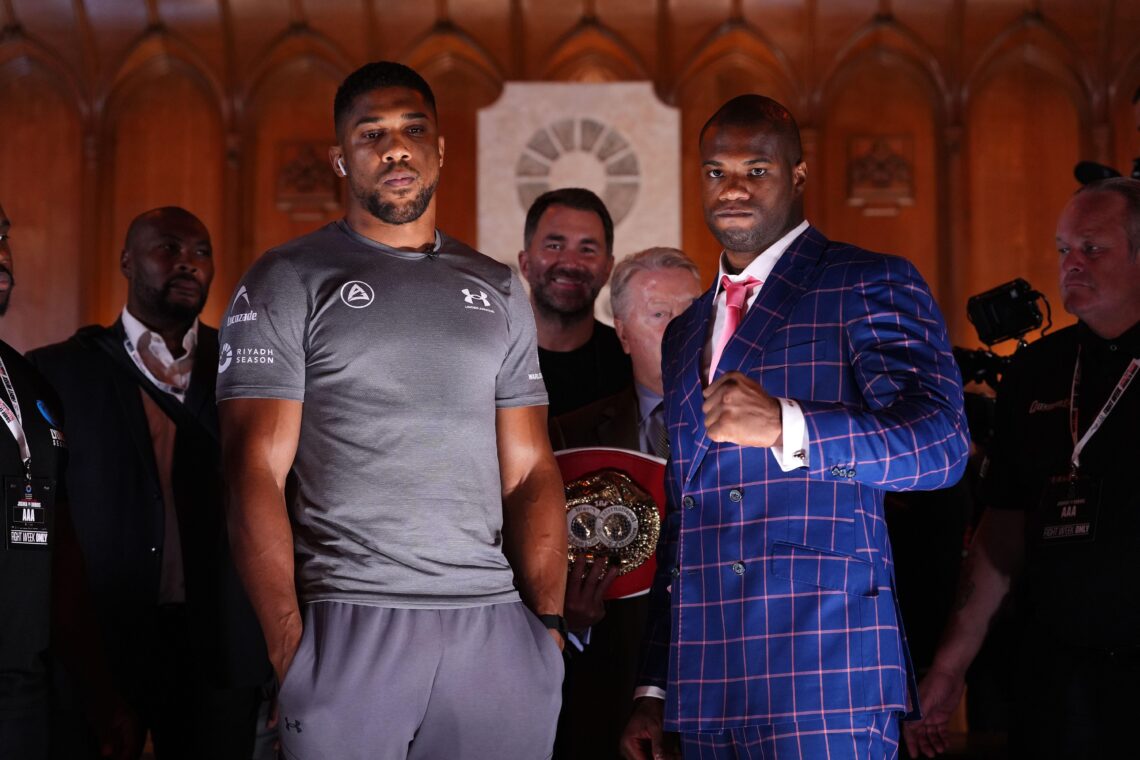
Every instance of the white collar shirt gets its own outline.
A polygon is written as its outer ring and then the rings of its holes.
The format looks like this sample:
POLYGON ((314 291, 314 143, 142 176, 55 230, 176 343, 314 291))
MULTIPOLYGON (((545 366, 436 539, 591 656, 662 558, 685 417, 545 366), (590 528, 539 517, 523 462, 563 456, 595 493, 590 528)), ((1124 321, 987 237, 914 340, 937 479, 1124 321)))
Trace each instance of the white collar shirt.
POLYGON ((197 317, 182 339, 183 355, 177 358, 173 356, 161 335, 150 329, 140 321, 124 306, 121 317, 124 330, 129 341, 135 347, 139 360, 136 364, 146 377, 159 388, 168 389, 180 401, 184 400, 189 383, 197 346, 199 321, 197 317))
MULTIPOLYGON (((714 285, 715 291, 712 307, 712 327, 707 337, 702 355, 702 379, 707 386, 711 378, 708 377, 713 349, 724 330, 727 310, 725 306, 726 294, 721 284, 723 276, 727 275, 732 282, 741 282, 750 277, 765 282, 781 257, 794 240, 810 227, 808 221, 804 220, 757 256, 744 270, 737 274, 728 274, 725 265, 725 253, 721 253, 719 269, 714 285)), ((762 284, 751 291, 746 302, 745 313, 751 308, 762 288, 762 284)))

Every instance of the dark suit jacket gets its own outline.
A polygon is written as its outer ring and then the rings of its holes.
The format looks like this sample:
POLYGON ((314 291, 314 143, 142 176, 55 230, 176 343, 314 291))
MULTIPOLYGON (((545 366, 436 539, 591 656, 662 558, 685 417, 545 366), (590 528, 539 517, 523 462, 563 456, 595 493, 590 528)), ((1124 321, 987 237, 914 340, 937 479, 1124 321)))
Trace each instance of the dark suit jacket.
MULTIPOLYGON (((128 672, 148 666, 137 658, 147 648, 138 640, 157 604, 164 532, 164 504, 139 384, 148 382, 132 363, 124 348, 125 331, 118 321, 112 327, 86 326, 65 342, 37 349, 28 355, 58 393, 65 409, 65 430, 71 452, 66 482, 74 522, 113 665, 128 672)), ((177 425, 172 480, 183 553, 188 627, 196 667, 218 685, 253 685, 261 682, 270 672, 260 630, 230 558, 224 519, 215 389, 218 346, 216 329, 200 325, 195 362, 182 413, 173 418, 177 425)))
POLYGON ((638 421, 639 413, 637 396, 634 386, 630 385, 623 391, 599 400, 577 410, 549 419, 549 433, 553 449, 557 451, 570 448, 601 446, 624 448, 636 451, 640 450, 640 441, 638 421))

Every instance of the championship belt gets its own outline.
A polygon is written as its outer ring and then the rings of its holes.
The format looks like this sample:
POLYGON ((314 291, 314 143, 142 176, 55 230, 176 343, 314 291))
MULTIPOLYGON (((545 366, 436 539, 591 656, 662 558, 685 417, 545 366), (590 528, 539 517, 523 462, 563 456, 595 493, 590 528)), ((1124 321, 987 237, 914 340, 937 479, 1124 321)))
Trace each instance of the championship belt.
POLYGON ((605 595, 606 599, 633 597, 646 593, 650 588, 656 568, 655 552, 664 516, 664 486, 665 460, 655 456, 625 449, 597 447, 564 450, 555 453, 565 485, 569 565, 582 556, 588 561, 606 561, 619 566, 619 577, 615 579, 605 595))

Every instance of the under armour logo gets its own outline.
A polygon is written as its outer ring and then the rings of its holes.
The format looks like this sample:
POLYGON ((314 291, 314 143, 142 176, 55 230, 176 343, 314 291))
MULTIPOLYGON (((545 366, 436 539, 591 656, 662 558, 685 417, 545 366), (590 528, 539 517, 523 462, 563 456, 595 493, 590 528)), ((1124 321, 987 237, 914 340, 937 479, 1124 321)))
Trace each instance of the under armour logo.
POLYGON ((286 716, 285 721, 285 726, 287 731, 294 730, 299 734, 303 732, 300 720, 291 721, 286 716))
POLYGON ((476 301, 481 302, 482 306, 486 307, 490 306, 488 295, 484 292, 480 291, 476 294, 472 293, 469 289, 465 288, 461 291, 464 295, 465 303, 474 305, 476 301))

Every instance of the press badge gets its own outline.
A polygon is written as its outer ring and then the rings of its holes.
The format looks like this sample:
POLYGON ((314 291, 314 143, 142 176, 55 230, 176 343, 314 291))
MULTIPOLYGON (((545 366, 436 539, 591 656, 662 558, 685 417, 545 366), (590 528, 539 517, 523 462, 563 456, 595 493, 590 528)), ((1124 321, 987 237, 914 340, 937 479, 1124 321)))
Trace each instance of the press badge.
POLYGON ((8 549, 33 550, 47 550, 51 548, 54 516, 55 482, 51 479, 37 478, 30 480, 23 477, 6 477, 4 481, 4 504, 6 519, 6 540, 8 549))
POLYGON ((1099 479, 1064 475, 1050 478, 1043 492, 1039 506, 1042 528, 1041 541, 1043 545, 1060 544, 1094 540, 1095 536, 1101 484, 1099 479))

